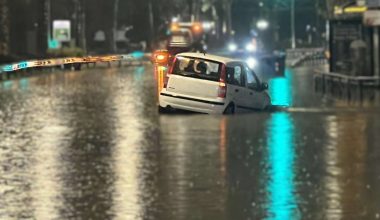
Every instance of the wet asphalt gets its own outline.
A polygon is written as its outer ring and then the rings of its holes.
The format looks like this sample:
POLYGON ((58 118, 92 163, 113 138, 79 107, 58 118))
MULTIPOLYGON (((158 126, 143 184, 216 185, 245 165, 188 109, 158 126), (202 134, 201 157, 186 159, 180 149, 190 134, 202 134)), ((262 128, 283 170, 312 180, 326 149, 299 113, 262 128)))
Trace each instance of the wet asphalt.
POLYGON ((315 92, 313 82, 313 68, 288 69, 284 76, 266 77, 270 86, 269 92, 274 105, 280 106, 269 111, 230 116, 186 114, 158 115, 157 110, 157 94, 153 67, 148 65, 143 67, 85 69, 79 72, 60 72, 0 82, 0 219, 161 219, 165 220, 198 219, 268 219, 272 220, 315 219, 380 219, 380 96, 378 92, 368 91, 368 98, 361 100, 350 100, 315 92))

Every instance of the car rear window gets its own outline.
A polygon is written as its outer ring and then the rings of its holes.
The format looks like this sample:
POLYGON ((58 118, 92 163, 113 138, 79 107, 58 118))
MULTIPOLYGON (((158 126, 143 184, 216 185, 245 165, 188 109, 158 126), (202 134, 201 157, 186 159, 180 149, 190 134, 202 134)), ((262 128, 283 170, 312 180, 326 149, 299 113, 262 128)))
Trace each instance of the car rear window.
POLYGON ((219 81, 220 79, 222 64, 218 62, 198 58, 184 57, 177 57, 176 61, 174 65, 172 74, 176 75, 180 75, 182 76, 202 79, 207 80, 215 81, 219 81))

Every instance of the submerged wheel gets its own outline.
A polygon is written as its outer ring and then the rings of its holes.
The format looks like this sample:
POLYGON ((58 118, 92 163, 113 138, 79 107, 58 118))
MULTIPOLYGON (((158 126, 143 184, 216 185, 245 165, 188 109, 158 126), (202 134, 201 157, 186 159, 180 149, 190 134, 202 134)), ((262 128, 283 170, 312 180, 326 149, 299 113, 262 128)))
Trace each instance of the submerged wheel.
POLYGON ((228 105, 224 112, 225 115, 230 115, 235 114, 235 108, 234 103, 233 105, 232 103, 228 105))
POLYGON ((171 112, 173 110, 169 107, 165 107, 167 108, 159 106, 158 107, 158 112, 161 114, 166 114, 171 112))

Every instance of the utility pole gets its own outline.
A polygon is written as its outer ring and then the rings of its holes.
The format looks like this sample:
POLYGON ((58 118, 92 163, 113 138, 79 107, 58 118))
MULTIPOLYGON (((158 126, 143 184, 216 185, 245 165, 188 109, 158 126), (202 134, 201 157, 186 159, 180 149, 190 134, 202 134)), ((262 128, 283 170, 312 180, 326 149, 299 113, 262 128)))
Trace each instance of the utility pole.
POLYGON ((291 0, 291 39, 292 49, 295 49, 296 47, 296 41, 295 24, 295 0, 291 0))
POLYGON ((155 36, 154 18, 154 14, 153 9, 152 0, 149 0, 148 2, 149 18, 150 35, 150 41, 148 45, 151 47, 153 43, 155 36))
POLYGON ((119 0, 114 0, 113 16, 113 20, 112 37, 112 51, 115 52, 117 51, 117 44, 116 39, 118 23, 119 5, 119 0))
POLYGON ((45 0, 45 6, 44 4, 45 12, 46 29, 47 37, 47 41, 48 49, 52 38, 51 31, 51 23, 52 25, 51 18, 51 0, 45 0))
POLYGON ((226 19, 227 35, 229 39, 231 37, 232 29, 232 17, 231 13, 233 0, 227 0, 225 1, 226 19))
POLYGON ((76 0, 75 3, 75 15, 77 42, 77 46, 78 46, 86 52, 86 36, 85 27, 86 29, 85 20, 85 0, 76 0))

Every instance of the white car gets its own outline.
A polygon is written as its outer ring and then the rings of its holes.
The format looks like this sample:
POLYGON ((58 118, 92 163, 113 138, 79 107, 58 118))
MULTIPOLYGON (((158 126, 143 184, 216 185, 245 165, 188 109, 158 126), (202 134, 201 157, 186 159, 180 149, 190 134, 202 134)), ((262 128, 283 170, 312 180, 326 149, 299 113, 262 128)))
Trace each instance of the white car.
POLYGON ((231 59, 202 53, 181 53, 176 56, 171 69, 168 73, 168 77, 159 97, 159 109, 163 112, 169 109, 177 109, 195 112, 213 114, 230 114, 258 110, 263 110, 268 107, 271 103, 270 97, 266 91, 269 86, 265 83, 261 83, 257 76, 248 66, 244 61, 231 59))

